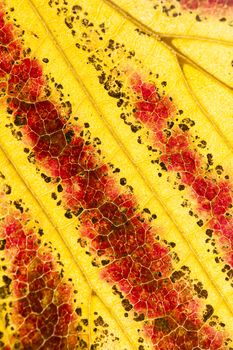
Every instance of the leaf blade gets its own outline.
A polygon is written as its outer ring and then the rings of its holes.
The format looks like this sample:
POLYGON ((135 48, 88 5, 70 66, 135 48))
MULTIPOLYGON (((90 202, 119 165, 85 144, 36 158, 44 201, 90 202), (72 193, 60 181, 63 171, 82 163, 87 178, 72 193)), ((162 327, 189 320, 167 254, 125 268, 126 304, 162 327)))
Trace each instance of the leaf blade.
MULTIPOLYGON (((54 205, 48 195, 51 191, 51 187, 48 184, 42 185, 42 181, 38 178, 34 181, 31 172, 33 168, 33 165, 29 166, 22 152, 18 151, 18 155, 13 153, 14 148, 19 150, 18 143, 11 138, 8 130, 7 135, 7 141, 3 141, 4 146, 7 150, 9 156, 17 167, 17 169, 27 180, 32 188, 33 192, 40 200, 41 205, 45 207, 50 217, 54 219, 54 224, 62 229, 64 236, 69 244, 69 250, 74 252, 73 256, 78 256, 79 265, 85 267, 88 274, 92 280, 92 285, 98 286, 97 289, 99 289, 102 296, 101 299, 109 302, 112 309, 116 309, 115 298, 113 302, 113 297, 109 297, 111 288, 107 287, 103 281, 99 282, 99 276, 94 273, 95 268, 90 267, 90 260, 86 257, 84 252, 80 249, 77 249, 76 245, 77 233, 71 227, 76 225, 67 224, 67 220, 64 217, 64 208, 60 210, 61 215, 58 215, 58 212, 56 208, 56 215, 54 212, 54 205), (41 194, 41 188, 42 188, 45 193, 44 200, 41 194), (22 163, 19 162, 19 153, 21 153, 21 157, 22 163), (12 140, 10 145, 8 141, 9 137, 12 140), (26 178, 24 173, 26 168, 27 169, 26 173, 26 178), (22 164, 25 164, 22 172, 22 164), (38 187, 39 182, 42 187, 38 187), (107 289, 104 292, 103 289, 107 289)), ((75 110, 82 111, 83 115, 90 114, 85 118, 90 121, 95 125, 93 129, 98 131, 97 133, 106 129, 106 135, 103 136, 105 144, 103 148, 108 160, 112 161, 116 150, 119 154, 114 157, 115 161, 128 170, 124 170, 124 174, 127 174, 127 179, 130 179, 130 182, 134 184, 134 188, 138 188, 137 193, 137 198, 141 200, 141 204, 145 203, 146 206, 153 196, 148 188, 143 183, 142 179, 135 173, 135 166, 131 166, 128 159, 122 153, 122 144, 117 143, 109 133, 96 112, 91 105, 85 98, 82 88, 75 83, 74 83, 77 87, 74 94, 72 103, 75 107, 75 110), (84 107, 75 101, 77 92, 81 98, 85 103, 84 107), (109 146, 109 145, 111 145, 111 150, 109 146)), ((183 238, 178 238, 182 243, 178 249, 180 251, 182 258, 182 264, 184 259, 194 261, 196 262, 189 265, 195 266, 196 273, 193 275, 203 274, 203 270, 199 266, 194 257, 188 258, 188 248, 182 253, 182 247, 187 246, 183 242, 183 238)), ((154 198, 151 201, 150 208, 154 207, 161 212, 160 218, 161 224, 165 217, 167 217, 164 212, 156 202, 154 198)), ((174 236, 181 237, 170 220, 168 219, 166 231, 171 232, 171 239, 174 232, 177 232, 174 236)), ((211 294, 210 298, 216 305, 216 298, 219 298, 214 290, 210 286, 211 294)), ((69 73, 66 85, 72 87, 75 80, 69 73)), ((133 330, 132 330, 131 338, 136 339, 136 330, 137 326, 135 324, 135 329, 132 325, 133 330)), ((227 319, 230 315, 225 307, 220 312, 226 316, 227 319)), ((100 96, 100 101, 106 100, 106 95, 97 90, 100 96)), ((119 318, 118 314, 122 314, 120 303, 119 304, 116 314, 119 318)), ((125 326, 128 322, 125 320, 123 314, 120 318, 125 326)), ((110 111, 114 110, 108 100, 109 105, 105 108, 110 111)), ((212 282, 205 277, 204 279, 206 283, 212 285, 212 282)), ((118 127, 118 123, 113 119, 114 127, 118 127)), ((130 154, 130 160, 134 159, 131 152, 130 154)), ((91 74, 88 80, 91 85, 91 74)), ((125 131, 121 136, 128 135, 125 131)), ((169 193, 167 193, 166 200, 169 197, 169 193)), ((28 8, 27 15, 31 12, 28 8)), ((5 137, 2 137, 2 141, 6 139, 5 137)), ((158 332, 160 326, 157 324, 158 332)), ((52 54, 56 52, 54 48, 52 54)), ((141 161, 142 157, 139 157, 139 161, 141 161)), ((4 132, 6 135, 5 126, 4 128, 4 132)), ((34 44, 39 47, 40 44, 34 44)), ((45 37, 44 33, 41 38, 45 37)), ((41 33, 45 30, 41 29, 41 33)), ((75 134, 77 134, 77 130, 75 130, 75 134)), ((133 148, 131 144, 129 148, 133 148)), ((166 238, 170 236, 166 234, 166 238)), ((43 52, 43 47, 41 51, 43 52)), ((135 344, 137 343, 135 339, 135 344)), ((149 347, 149 342, 147 344, 149 347)), ((64 81, 63 76, 62 79, 64 81)))

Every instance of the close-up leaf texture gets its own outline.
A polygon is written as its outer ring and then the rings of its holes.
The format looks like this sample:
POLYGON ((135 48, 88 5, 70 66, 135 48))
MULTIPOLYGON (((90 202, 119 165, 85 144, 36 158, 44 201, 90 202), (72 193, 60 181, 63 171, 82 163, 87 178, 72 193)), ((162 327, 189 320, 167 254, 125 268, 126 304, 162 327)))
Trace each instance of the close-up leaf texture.
POLYGON ((0 350, 74 350, 233 350, 233 93, 233 0, 8 0, 0 2, 0 350))

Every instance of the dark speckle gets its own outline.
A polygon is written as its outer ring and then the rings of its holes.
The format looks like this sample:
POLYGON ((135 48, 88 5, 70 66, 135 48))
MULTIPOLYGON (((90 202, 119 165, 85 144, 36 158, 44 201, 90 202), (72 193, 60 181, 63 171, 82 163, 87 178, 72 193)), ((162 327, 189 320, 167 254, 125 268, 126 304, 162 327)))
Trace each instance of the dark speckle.
POLYGON ((75 311, 78 316, 82 316, 82 309, 80 308, 76 308, 75 311))
POLYGON ((58 192, 62 192, 63 190, 63 188, 61 184, 60 183, 57 187, 58 192))
POLYGON ((214 311, 213 307, 212 306, 208 304, 207 306, 206 304, 206 310, 203 315, 203 321, 206 322, 212 315, 214 311))
POLYGON ((129 311, 134 307, 130 304, 129 300, 125 299, 122 300, 122 305, 126 311, 129 311))
POLYGON ((213 232, 213 230, 209 229, 206 230, 206 235, 210 237, 211 239, 213 232))
POLYGON ((213 155, 209 153, 207 155, 208 165, 213 165, 213 155))
POLYGON ((43 236, 44 234, 43 229, 40 228, 38 231, 39 236, 43 236))
POLYGON ((19 201, 14 201, 14 204, 17 210, 18 209, 22 214, 24 210, 22 206, 19 201))
POLYGON ((208 296, 208 294, 207 290, 203 289, 203 286, 201 282, 196 283, 198 284, 194 284, 194 289, 197 294, 199 298, 204 298, 205 300, 208 296))
POLYGON ((141 314, 137 316, 133 319, 136 321, 143 321, 145 318, 144 314, 141 314))
POLYGON ((185 275, 186 274, 182 271, 180 270, 178 271, 174 271, 171 276, 170 278, 173 283, 174 283, 185 275))
POLYGON ((5 194, 8 194, 6 195, 11 194, 11 187, 10 186, 6 184, 5 186, 4 184, 4 190, 5 194))
POLYGON ((104 321, 102 317, 101 316, 97 316, 99 317, 95 320, 94 321, 95 326, 104 326, 104 321))
POLYGON ((72 218, 72 214, 70 210, 69 209, 64 213, 66 214, 64 214, 66 218, 71 219, 72 218))
POLYGON ((179 128, 184 132, 189 130, 189 127, 185 124, 181 123, 183 124, 179 124, 179 128))
POLYGON ((3 239, 1 240, 0 241, 0 250, 4 250, 5 249, 6 241, 7 240, 3 239))
POLYGON ((65 137, 68 144, 71 142, 74 135, 74 131, 73 130, 69 130, 69 131, 65 133, 65 137))
POLYGON ((55 192, 52 192, 51 196, 55 201, 57 198, 57 196, 55 192))
POLYGON ((126 178, 122 178, 120 179, 120 183, 122 186, 126 185, 127 182, 126 178))
POLYGON ((81 320, 85 327, 86 326, 88 325, 88 319, 83 319, 81 320))

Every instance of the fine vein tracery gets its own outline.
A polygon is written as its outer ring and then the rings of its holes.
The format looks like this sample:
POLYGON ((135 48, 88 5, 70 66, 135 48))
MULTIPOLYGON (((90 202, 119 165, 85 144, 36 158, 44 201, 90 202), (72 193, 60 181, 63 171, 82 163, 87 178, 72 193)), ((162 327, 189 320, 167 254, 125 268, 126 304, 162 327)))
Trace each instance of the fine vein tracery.
MULTIPOLYGON (((224 329, 225 325, 214 314, 213 306, 202 301, 208 297, 208 293, 200 282, 194 281, 190 278, 190 267, 183 265, 176 270, 176 262, 180 260, 175 251, 175 242, 168 242, 160 233, 160 227, 151 227, 151 221, 156 219, 156 215, 151 213, 148 208, 141 210, 130 186, 124 189, 127 179, 121 178, 119 187, 115 175, 120 169, 104 162, 100 149, 101 139, 87 137, 81 126, 74 125, 68 120, 73 110, 69 101, 57 101, 51 93, 48 77, 44 75, 42 63, 38 59, 30 57, 30 50, 25 50, 22 40, 16 34, 14 26, 6 20, 4 9, 1 13, 0 50, 1 54, 0 67, 2 92, 5 96, 8 114, 12 123, 11 130, 25 146, 29 161, 39 168, 46 182, 54 184, 55 189, 51 194, 52 198, 65 209, 66 220, 76 216, 79 222, 77 229, 77 243, 84 247, 88 246, 93 259, 92 264, 101 269, 100 278, 107 282, 120 297, 122 306, 125 310, 125 317, 129 316, 142 325, 145 337, 149 338, 155 350, 164 350, 169 348, 180 349, 230 349, 230 338, 224 329)), ((131 84, 136 93, 143 91, 143 100, 152 98, 165 120, 172 111, 174 106, 165 97, 162 101, 158 100, 154 87, 137 81, 131 84)), ((138 118, 147 117, 146 112, 150 111, 148 101, 137 102, 135 114, 138 118)), ((28 233, 21 232, 21 225, 18 229, 13 221, 6 230, 15 234, 22 233, 24 243, 28 233)), ((181 162, 186 168, 194 165, 190 156, 188 162, 181 162)), ((216 204, 214 211, 225 205, 225 195, 224 203, 216 204)), ((138 349, 144 349, 141 339, 138 349)), ((163 138, 163 134, 158 130, 157 136, 163 138)), ((80 11, 78 5, 73 11, 80 11)), ((14 310, 16 318, 19 310, 14 310)), ((32 243, 38 248, 32 237, 32 243)), ((199 205, 205 205, 202 200, 199 205)), ((39 308, 35 313, 40 314, 39 308)), ((84 124, 87 129, 90 125, 84 124)), ((22 336, 19 332, 20 341, 22 336)))

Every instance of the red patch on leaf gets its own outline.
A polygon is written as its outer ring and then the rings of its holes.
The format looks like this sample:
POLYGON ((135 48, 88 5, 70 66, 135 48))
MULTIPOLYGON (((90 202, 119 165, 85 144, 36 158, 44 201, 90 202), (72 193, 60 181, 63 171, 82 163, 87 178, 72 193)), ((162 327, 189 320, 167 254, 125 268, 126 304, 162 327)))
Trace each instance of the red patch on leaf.
POLYGON ((223 8, 232 7, 233 5, 233 0, 181 0, 180 3, 182 7, 182 8, 191 10, 202 9, 213 9, 215 10, 219 8, 223 8))
POLYGON ((47 248, 42 247, 38 238, 35 232, 25 230, 20 220, 12 216, 7 215, 4 220, 1 231, 1 238, 6 240, 5 249, 5 253, 9 262, 8 275, 11 279, 13 299, 13 308, 12 321, 16 328, 16 337, 19 337, 21 345, 25 348, 30 347, 44 349, 74 349, 77 342, 77 337, 75 327, 77 318, 73 309, 72 301, 72 291, 71 286, 63 282, 53 257, 47 248))
POLYGON ((172 120, 176 108, 167 103, 169 99, 165 97, 160 98, 154 85, 150 83, 145 83, 135 74, 131 82, 132 88, 137 94, 135 118, 140 120, 142 124, 152 132, 153 138, 153 142, 161 151, 160 161, 165 165, 168 171, 180 172, 180 182, 188 187, 191 191, 192 197, 196 202, 199 213, 209 217, 209 228, 213 229, 220 242, 228 238, 228 245, 219 244, 223 250, 224 258, 233 268, 233 218, 227 214, 232 206, 232 188, 230 184, 225 181, 216 179, 209 176, 207 172, 203 170, 206 166, 202 160, 201 155, 194 151, 188 130, 181 131, 173 127, 169 134, 166 133, 167 122, 172 120), (154 100, 153 108, 147 106, 152 104, 154 100), (161 105, 165 106, 162 109, 161 105))

